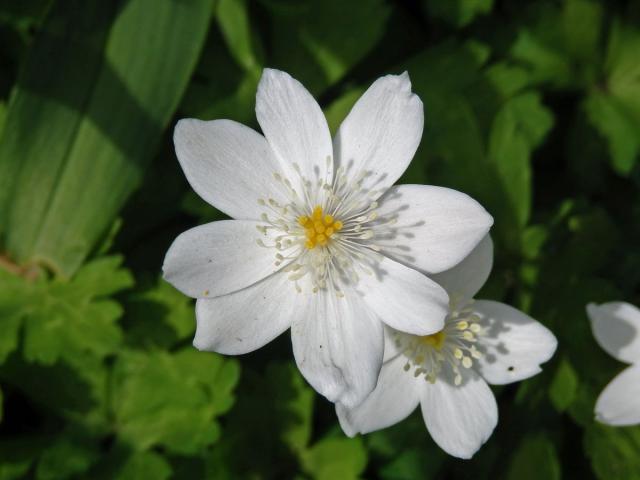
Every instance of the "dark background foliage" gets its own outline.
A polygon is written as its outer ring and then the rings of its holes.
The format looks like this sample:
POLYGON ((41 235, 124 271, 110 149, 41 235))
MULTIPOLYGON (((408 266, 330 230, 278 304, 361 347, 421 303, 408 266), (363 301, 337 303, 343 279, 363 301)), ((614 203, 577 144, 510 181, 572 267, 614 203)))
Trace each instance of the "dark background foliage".
POLYGON ((378 478, 389 480, 437 478, 582 479, 640 478, 640 427, 613 429, 593 422, 593 406, 598 393, 623 366, 597 348, 584 311, 586 303, 621 299, 640 305, 640 167, 640 3, 620 0, 507 1, 495 0, 120 0, 0 0, 0 479, 301 478, 323 479, 378 478), (557 333, 560 349, 541 375, 520 384, 496 389, 501 417, 494 435, 470 462, 447 457, 429 438, 418 412, 394 428, 350 440, 341 433, 331 405, 307 386, 294 366, 287 334, 260 351, 236 359, 196 351, 190 344, 194 331, 193 304, 158 278, 163 256, 173 237, 191 226, 222 217, 191 192, 178 166, 170 140, 177 118, 230 118, 256 127, 254 107, 256 85, 264 66, 286 70, 305 84, 320 102, 334 131, 363 90, 378 76, 407 70, 425 106, 426 126, 420 150, 401 182, 445 185, 465 191, 483 203, 495 217, 496 266, 480 297, 502 300, 530 313, 557 333))

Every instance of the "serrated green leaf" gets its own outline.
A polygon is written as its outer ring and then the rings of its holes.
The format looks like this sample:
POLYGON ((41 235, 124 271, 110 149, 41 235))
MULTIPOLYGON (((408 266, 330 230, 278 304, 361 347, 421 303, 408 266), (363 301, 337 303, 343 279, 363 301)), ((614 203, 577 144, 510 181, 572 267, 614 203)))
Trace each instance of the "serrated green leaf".
POLYGON ((338 478, 346 480, 357 479, 363 472, 367 464, 367 453, 360 438, 326 438, 319 441, 301 454, 301 461, 304 471, 316 480, 330 480, 338 478))
POLYGON ((473 21, 478 15, 489 13, 493 7, 493 0, 425 0, 426 8, 431 16, 441 19, 455 27, 459 28, 467 25, 473 21))
POLYGON ((143 291, 133 293, 126 301, 125 325, 127 326, 127 341, 146 347, 154 346, 164 348, 172 348, 176 343, 191 338, 195 330, 195 319, 193 301, 159 278, 156 283, 143 291))
POLYGON ((556 371, 549 389, 549 395, 552 403, 558 412, 564 412, 573 402, 577 394, 579 383, 577 374, 567 359, 563 359, 556 371))
POLYGON ((561 477, 561 470, 557 452, 555 446, 549 439, 542 435, 538 435, 534 437, 527 438, 520 444, 513 457, 507 477, 508 480, 536 480, 542 478, 552 480, 559 480, 561 477))
POLYGON ((640 427, 616 428, 594 423, 587 430, 584 439, 585 450, 591 461, 593 469, 599 479, 606 480, 616 478, 632 480, 640 479, 640 458, 637 453, 640 449, 640 427))
POLYGON ((233 401, 232 392, 238 378, 238 368, 235 362, 213 354, 199 353, 189 348, 174 355, 160 351, 147 354, 132 351, 119 355, 114 374, 113 402, 118 432, 122 439, 140 449, 146 449, 159 444, 177 454, 194 454, 216 441, 220 434, 220 427, 215 418, 229 409, 233 401))
POLYGON ((176 106, 192 71, 206 33, 211 5, 209 0, 158 3, 153 0, 131 0, 121 7, 111 2, 74 1, 56 1, 40 34, 12 97, 0 147, 0 233, 5 235, 8 252, 21 263, 41 262, 67 277, 73 274, 107 229, 128 196, 140 181, 144 165, 151 159, 161 134, 176 106))

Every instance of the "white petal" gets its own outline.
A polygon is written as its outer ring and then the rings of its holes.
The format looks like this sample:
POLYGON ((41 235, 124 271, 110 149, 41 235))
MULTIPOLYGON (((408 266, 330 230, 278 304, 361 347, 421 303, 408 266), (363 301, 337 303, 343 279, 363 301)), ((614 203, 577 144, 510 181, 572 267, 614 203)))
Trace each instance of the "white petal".
POLYGON ((383 355, 383 327, 381 323, 356 294, 347 291, 345 298, 339 298, 334 294, 322 291, 311 295, 308 312, 294 321, 291 331, 294 356, 301 372, 313 388, 333 402, 340 402, 349 407, 359 404, 375 387, 382 363, 383 355))
POLYGON ((526 379, 540 372, 540 365, 550 359, 556 351, 557 341, 552 332, 540 323, 524 313, 508 305, 494 301, 478 300, 472 305, 473 311, 481 318, 480 322, 486 333, 478 339, 478 348, 483 354, 482 358, 478 360, 480 373, 490 384, 505 384, 526 379))
POLYGON ((498 416, 497 406, 494 395, 484 380, 471 369, 465 376, 461 385, 456 386, 450 378, 444 379, 442 374, 433 385, 426 382, 421 395, 421 409, 428 430, 435 442, 444 450, 451 455, 461 458, 468 459, 482 446, 490 436, 497 424, 498 416))
POLYGON ((493 243, 488 233, 479 244, 474 248, 470 254, 454 267, 437 274, 430 275, 430 277, 440 285, 453 297, 460 297, 463 299, 472 299, 482 287, 488 278, 492 269, 493 261, 493 243))
POLYGON ((296 172, 294 165, 298 165, 303 176, 312 181, 318 178, 327 182, 331 180, 333 169, 333 149, 329 129, 322 111, 315 100, 302 84, 283 71, 265 68, 258 87, 256 98, 256 115, 262 130, 269 144, 280 160, 287 176, 296 187, 300 187, 300 174, 296 172))
POLYGON ((227 120, 202 121, 194 119, 179 120, 174 132, 174 142, 178 159, 187 178, 192 187, 204 200, 233 218, 258 220, 265 209, 258 204, 258 199, 272 197, 279 201, 283 201, 279 194, 284 188, 275 181, 274 173, 282 174, 282 169, 264 137, 255 131, 239 123, 227 120))
POLYGON ((375 390, 359 406, 348 408, 341 404, 336 404, 336 410, 342 429, 347 435, 352 437, 358 433, 367 433, 394 425, 409 416, 417 406, 419 401, 419 388, 423 386, 424 377, 415 378, 412 371, 405 372, 403 368, 406 362, 406 357, 398 357, 383 365, 375 390))
POLYGON ((493 219, 483 207, 468 195, 449 188, 421 185, 402 185, 390 188, 381 200, 378 213, 381 222, 390 218, 397 218, 396 223, 390 226, 377 227, 374 231, 376 244, 382 247, 382 253, 404 264, 430 274, 442 272, 453 267, 467 257, 486 235, 493 223, 493 219))
POLYGON ((623 302, 611 302, 598 305, 590 303, 587 307, 587 312, 590 319, 594 336, 599 345, 608 353, 618 360, 628 363, 640 362, 640 310, 631 304, 623 302))
POLYGON ((258 222, 239 220, 227 220, 214 222, 193 228, 179 235, 171 245, 165 257, 163 267, 163 275, 166 280, 186 295, 196 298, 211 298, 236 291, 255 283, 281 268, 274 265, 275 257, 270 250, 257 244, 258 239, 270 240, 257 230, 258 222))
POLYGON ((367 174, 362 183, 364 189, 379 192, 374 197, 379 196, 399 178, 409 165, 418 147, 422 136, 424 120, 423 105, 421 101, 416 95, 411 93, 411 83, 407 72, 400 75, 387 75, 375 81, 356 103, 339 128, 334 140, 334 148, 336 159, 336 165, 344 168, 349 178, 355 178, 362 174, 367 174))
POLYGON ((625 369, 623 372, 618 375, 608 384, 600 395, 596 403, 595 410, 596 417, 600 422, 615 426, 626 426, 640 424, 640 365, 635 365, 625 369))
POLYGON ((362 274, 356 287, 370 309, 375 312, 382 321, 396 330, 417 335, 426 335, 435 333, 443 328, 445 318, 449 309, 449 299, 445 290, 429 278, 415 270, 383 257, 381 261, 371 266, 373 270, 371 274, 362 274))
POLYGON ((197 328, 193 344, 197 349, 232 355, 243 354, 260 348, 289 328, 294 317, 302 315, 308 310, 308 298, 296 292, 294 285, 285 272, 278 272, 249 287, 230 294, 211 299, 199 299, 196 304, 197 328))

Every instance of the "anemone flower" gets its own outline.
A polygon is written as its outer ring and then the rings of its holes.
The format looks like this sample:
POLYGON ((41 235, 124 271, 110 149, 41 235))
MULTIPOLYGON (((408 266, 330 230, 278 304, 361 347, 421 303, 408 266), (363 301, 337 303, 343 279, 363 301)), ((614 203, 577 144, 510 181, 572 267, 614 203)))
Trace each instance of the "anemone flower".
POLYGON ((351 408, 339 403, 335 406, 341 425, 347 436, 370 432, 395 424, 408 416, 420 404, 426 428, 436 443, 449 454, 461 458, 470 458, 489 437, 497 424, 498 412, 495 398, 488 384, 502 385, 526 379, 541 371, 540 364, 550 359, 557 346, 556 338, 547 328, 522 312, 508 305, 493 301, 471 299, 485 282, 491 270, 493 253, 491 239, 487 236, 468 258, 449 271, 433 276, 449 293, 451 301, 444 328, 430 335, 412 335, 387 328, 386 336, 385 359, 376 388, 361 405, 351 408))
POLYGON ((322 110, 307 90, 287 73, 266 68, 258 86, 255 114, 264 135, 231 120, 179 120, 173 135, 177 156, 190 185, 203 199, 233 219, 201 225, 180 235, 168 249, 163 268, 165 279, 187 295, 196 298, 197 329, 194 344, 197 348, 227 354, 243 354, 261 347, 291 327, 293 350, 299 369, 310 384, 330 400, 354 406, 374 389, 383 358, 383 325, 424 336, 442 329, 449 301, 446 291, 424 274, 444 271, 462 260, 480 242, 492 224, 492 217, 471 197, 451 189, 420 185, 392 186, 408 166, 420 142, 423 128, 423 105, 412 91, 408 74, 381 77, 361 96, 332 139, 322 110))

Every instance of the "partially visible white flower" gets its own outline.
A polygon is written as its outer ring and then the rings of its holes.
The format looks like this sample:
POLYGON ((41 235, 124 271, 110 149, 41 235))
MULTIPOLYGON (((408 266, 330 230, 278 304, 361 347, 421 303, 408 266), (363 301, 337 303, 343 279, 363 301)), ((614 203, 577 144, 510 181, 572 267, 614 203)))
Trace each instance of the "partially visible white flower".
POLYGON ((597 342, 605 351, 618 360, 631 365, 614 378, 604 389, 597 400, 595 408, 595 415, 597 420, 603 423, 615 426, 624 426, 640 424, 640 310, 631 304, 623 302, 611 302, 598 305, 588 304, 586 310, 591 322, 592 331, 597 342))
POLYGON ((557 346, 556 338, 548 329, 527 315, 507 305, 493 301, 471 299, 485 282, 492 268, 493 246, 488 235, 463 262, 449 271, 433 276, 450 294, 451 306, 443 329, 435 334, 420 337, 386 329, 385 359, 376 388, 362 404, 353 409, 337 403, 336 410, 343 430, 350 436, 360 433, 366 433, 390 426, 404 419, 420 404, 426 427, 436 443, 449 454, 462 458, 470 458, 490 436, 497 423, 498 415, 495 397, 486 383, 502 385, 522 380, 541 372, 540 364, 550 359, 557 346))
POLYGON ((494 220, 473 198, 451 189, 419 185, 392 186, 408 166, 420 142, 423 128, 423 103, 412 93, 408 74, 389 75, 376 80, 353 107, 332 141, 323 112, 307 90, 284 71, 265 69, 258 88, 255 111, 264 135, 231 120, 181 120, 175 129, 174 140, 178 159, 191 186, 202 198, 234 219, 201 225, 180 235, 168 250, 163 267, 165 279, 187 295, 197 298, 195 347, 227 354, 241 354, 257 349, 291 327, 293 350, 298 367, 311 385, 330 400, 352 405, 360 402, 374 387, 383 360, 383 322, 403 331, 424 335, 441 330, 449 301, 445 290, 421 272, 438 273, 460 262, 486 234, 494 220))

